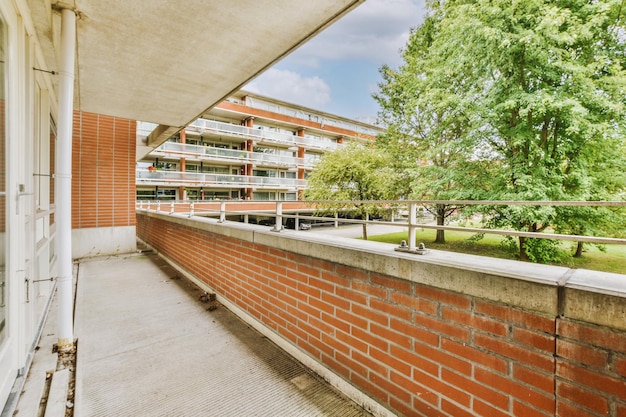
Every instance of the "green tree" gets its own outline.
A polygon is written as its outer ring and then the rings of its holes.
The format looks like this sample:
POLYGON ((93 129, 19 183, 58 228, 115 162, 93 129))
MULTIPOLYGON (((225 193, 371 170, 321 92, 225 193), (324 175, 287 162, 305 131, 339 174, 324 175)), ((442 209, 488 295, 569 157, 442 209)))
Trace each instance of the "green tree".
MULTIPOLYGON (((576 207, 556 207, 557 212, 555 230, 559 233, 566 233, 580 235, 594 235, 623 237, 626 232, 626 212, 623 207, 576 207)), ((626 191, 626 158, 613 158, 612 154, 600 155, 594 159, 594 164, 581 170, 585 175, 581 174, 582 180, 591 182, 585 189, 589 192, 580 200, 595 201, 625 199, 619 194, 626 191)), ((573 257, 582 257, 584 246, 583 242, 577 242, 573 257)))
MULTIPOLYGON (((434 26, 422 65, 429 70, 419 74, 425 86, 418 93, 443 90, 458 101, 464 115, 471 121, 469 130, 459 135, 474 147, 473 157, 488 162, 488 175, 480 176, 479 189, 487 191, 486 198, 497 200, 582 200, 615 196, 609 188, 598 190, 608 184, 600 178, 608 173, 591 167, 608 159, 616 161, 624 157, 625 108, 626 90, 625 54, 626 30, 623 19, 622 0, 587 1, 577 0, 446 0, 428 2, 434 26)), ((549 228, 573 229, 576 220, 585 215, 582 210, 566 219, 563 211, 544 206, 528 207, 493 207, 485 212, 490 225, 540 233, 549 228)), ((519 255, 522 260, 543 260, 557 246, 550 241, 519 238, 519 255)), ((590 226, 584 232, 597 228, 604 219, 600 216, 586 216, 590 226)), ((438 104, 450 101, 431 96, 438 104)))
MULTIPOLYGON (((381 108, 379 117, 387 126, 386 132, 378 138, 377 144, 393 155, 394 168, 402 174, 402 182, 398 183, 398 193, 412 199, 447 200, 470 198, 473 188, 467 180, 472 164, 477 161, 473 156, 474 149, 473 140, 470 135, 473 103, 455 93, 454 80, 438 67, 430 65, 432 44, 438 34, 439 16, 429 16, 421 26, 413 31, 403 54, 404 64, 396 71, 385 65, 379 70, 384 81, 379 84, 379 92, 374 96, 381 108)), ((461 208, 453 204, 436 204, 424 207, 435 216, 437 225, 442 225, 461 208)), ((437 230, 436 243, 445 243, 444 230, 437 230)))
MULTIPOLYGON (((394 189, 394 173, 389 155, 383 151, 371 145, 351 143, 346 146, 325 154, 316 166, 315 171, 309 176, 307 188, 304 194, 305 200, 314 201, 328 201, 324 204, 318 204, 318 208, 336 211, 341 209, 355 212, 358 217, 365 219, 369 215, 376 214, 380 209, 378 205, 368 204, 366 200, 386 200, 395 198, 394 189)), ((367 226, 363 223, 363 238, 367 240, 367 226)))

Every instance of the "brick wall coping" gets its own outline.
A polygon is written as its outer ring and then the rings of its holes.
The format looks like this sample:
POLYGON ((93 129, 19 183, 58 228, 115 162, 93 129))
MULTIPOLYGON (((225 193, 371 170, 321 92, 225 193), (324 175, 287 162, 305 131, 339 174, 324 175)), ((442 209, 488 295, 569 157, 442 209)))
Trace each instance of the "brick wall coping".
POLYGON ((175 223, 265 246, 373 272, 443 289, 502 303, 555 317, 559 315, 620 329, 626 330, 626 275, 544 265, 435 250, 419 255, 394 251, 393 245, 328 235, 321 233, 286 230, 275 232, 264 226, 234 222, 219 223, 216 219, 195 217, 191 218, 184 215, 137 211, 150 216, 165 219, 175 223))

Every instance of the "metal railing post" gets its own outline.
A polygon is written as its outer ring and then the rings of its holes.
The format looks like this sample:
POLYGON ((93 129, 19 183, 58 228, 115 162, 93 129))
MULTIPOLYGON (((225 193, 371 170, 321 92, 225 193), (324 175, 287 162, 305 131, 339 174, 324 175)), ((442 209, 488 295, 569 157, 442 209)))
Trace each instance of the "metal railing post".
POLYGON ((159 200, 158 199, 157 204, 156 211, 159 212, 161 211, 161 201, 159 200))
POLYGON ((272 231, 280 232, 282 228, 282 211, 283 203, 279 201, 276 204, 276 208, 275 225, 272 231))
POLYGON ((220 205, 220 214, 219 221, 217 222, 221 223, 225 222, 226 218, 226 202, 221 202, 220 205))
POLYGON ((194 204, 195 203, 191 202, 189 204, 189 217, 195 216, 194 215, 194 204))
POLYGON ((414 251, 416 248, 417 217, 417 203, 409 203, 408 234, 408 241, 409 251, 414 251))

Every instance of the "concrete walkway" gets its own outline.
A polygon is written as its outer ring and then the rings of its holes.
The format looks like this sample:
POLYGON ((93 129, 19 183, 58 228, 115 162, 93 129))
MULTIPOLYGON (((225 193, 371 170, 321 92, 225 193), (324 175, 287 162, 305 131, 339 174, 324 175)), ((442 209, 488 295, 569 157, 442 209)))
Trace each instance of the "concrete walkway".
MULTIPOLYGON (((362 238, 362 225, 358 224, 343 224, 336 228, 332 226, 313 227, 308 233, 319 233, 350 238, 362 238)), ((408 227, 399 226, 381 225, 373 223, 373 224, 368 225, 367 230, 369 238, 370 237, 378 235, 408 231, 408 227)))
POLYGON ((201 299, 203 292, 173 270, 155 255, 132 255, 85 261, 79 264, 75 331, 78 343, 75 416, 355 416, 369 416, 360 407, 345 398, 223 307, 210 311, 201 299))

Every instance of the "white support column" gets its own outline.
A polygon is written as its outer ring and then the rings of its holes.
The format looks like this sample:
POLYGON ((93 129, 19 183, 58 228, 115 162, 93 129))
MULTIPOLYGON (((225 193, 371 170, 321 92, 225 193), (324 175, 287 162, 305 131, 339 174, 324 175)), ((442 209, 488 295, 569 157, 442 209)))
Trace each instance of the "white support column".
POLYGON ((74 11, 64 8, 61 12, 62 19, 59 79, 58 131, 56 150, 55 174, 56 232, 56 249, 58 266, 57 289, 59 298, 58 321, 58 351, 69 350, 73 345, 73 274, 71 228, 72 200, 71 196, 73 108, 73 98, 76 32, 76 16, 74 11))

